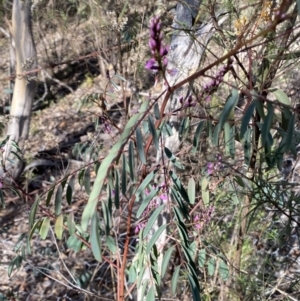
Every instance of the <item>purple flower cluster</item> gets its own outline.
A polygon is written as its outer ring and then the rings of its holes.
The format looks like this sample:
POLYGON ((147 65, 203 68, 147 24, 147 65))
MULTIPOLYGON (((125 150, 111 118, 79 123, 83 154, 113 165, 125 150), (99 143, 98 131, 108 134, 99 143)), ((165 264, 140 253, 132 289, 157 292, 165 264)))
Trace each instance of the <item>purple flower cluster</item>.
POLYGON ((199 229, 203 228, 204 225, 209 223, 212 217, 212 215, 215 210, 214 206, 209 206, 209 207, 198 214, 194 217, 194 223, 196 228, 199 229))
POLYGON ((182 105, 183 108, 191 107, 195 107, 196 106, 196 102, 194 101, 193 100, 192 95, 189 95, 187 99, 186 99, 184 103, 183 97, 179 97, 181 98, 179 100, 182 105))
POLYGON ((207 171, 208 175, 211 175, 215 172, 213 171, 217 171, 221 169, 222 169, 223 166, 221 162, 222 158, 220 154, 218 154, 216 160, 217 158, 217 162, 211 162, 207 163, 207 171))
POLYGON ((161 31, 161 23, 160 18, 156 16, 151 20, 150 25, 150 35, 149 46, 151 51, 152 57, 152 58, 147 61, 145 67, 146 69, 153 70, 157 71, 162 69, 162 67, 166 67, 168 63, 168 60, 166 56, 167 55, 169 50, 169 46, 164 44, 163 39, 163 34, 161 31))
POLYGON ((223 81, 225 74, 232 68, 233 60, 231 59, 229 59, 227 65, 223 65, 217 73, 216 76, 210 83, 205 85, 204 88, 202 97, 206 96, 205 99, 206 101, 210 101, 211 99, 210 95, 215 91, 217 90, 219 86, 223 81))
POLYGON ((222 66, 220 70, 218 72, 216 76, 209 84, 205 85, 204 89, 204 93, 210 94, 212 91, 217 89, 218 87, 222 82, 225 74, 228 70, 227 71, 227 66, 222 66))

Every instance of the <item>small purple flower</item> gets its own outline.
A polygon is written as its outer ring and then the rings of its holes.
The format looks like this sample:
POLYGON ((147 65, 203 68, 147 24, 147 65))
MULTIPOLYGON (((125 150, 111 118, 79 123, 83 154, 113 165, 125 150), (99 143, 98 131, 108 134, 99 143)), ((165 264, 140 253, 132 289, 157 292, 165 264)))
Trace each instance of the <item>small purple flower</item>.
POLYGON ((169 51, 169 46, 168 45, 166 46, 161 46, 160 49, 159 54, 160 52, 160 56, 162 56, 162 57, 167 55, 169 51))
POLYGON ((199 221, 200 221, 200 218, 198 214, 197 214, 194 219, 195 227, 198 229, 202 228, 201 227, 201 225, 199 221))
POLYGON ((160 195, 160 199, 163 201, 166 201, 168 199, 167 194, 163 193, 160 195))
POLYGON ((212 162, 208 162, 210 163, 207 163, 207 171, 210 176, 213 172, 214 168, 214 164, 212 162))
POLYGON ((171 69, 167 70, 171 77, 175 76, 178 72, 178 69, 174 68, 173 69, 169 70, 171 69))
POLYGON ((135 229, 135 234, 137 234, 147 225, 144 223, 140 223, 142 224, 138 224, 135 229))
POLYGON ((151 70, 158 70, 159 68, 157 61, 156 62, 155 58, 152 58, 146 62, 145 68, 151 70))
POLYGON ((155 51, 155 50, 157 47, 157 42, 154 40, 156 39, 150 38, 149 42, 149 46, 151 50, 155 51))
POLYGON ((163 59, 163 65, 166 67, 168 63, 168 59, 169 58, 165 57, 163 59))

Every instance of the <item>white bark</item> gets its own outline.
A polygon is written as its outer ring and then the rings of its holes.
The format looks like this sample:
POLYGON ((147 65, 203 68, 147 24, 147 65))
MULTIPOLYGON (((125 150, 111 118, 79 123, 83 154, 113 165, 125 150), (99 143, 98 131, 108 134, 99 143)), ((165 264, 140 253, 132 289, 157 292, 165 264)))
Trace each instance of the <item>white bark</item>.
POLYGON ((7 134, 9 137, 9 141, 7 142, 3 156, 3 161, 5 169, 0 171, 4 176, 4 170, 10 175, 6 178, 11 178, 16 179, 21 173, 23 166, 23 162, 11 152, 18 152, 11 142, 16 142, 21 150, 23 149, 25 141, 28 138, 32 105, 35 93, 36 93, 36 80, 29 80, 37 74, 35 73, 31 73, 25 77, 20 75, 26 71, 35 69, 37 65, 36 50, 31 28, 31 0, 14 0, 13 4, 12 19, 12 33, 15 46, 16 64, 16 68, 15 73, 18 75, 16 76, 10 113, 10 121, 7 130, 7 134))

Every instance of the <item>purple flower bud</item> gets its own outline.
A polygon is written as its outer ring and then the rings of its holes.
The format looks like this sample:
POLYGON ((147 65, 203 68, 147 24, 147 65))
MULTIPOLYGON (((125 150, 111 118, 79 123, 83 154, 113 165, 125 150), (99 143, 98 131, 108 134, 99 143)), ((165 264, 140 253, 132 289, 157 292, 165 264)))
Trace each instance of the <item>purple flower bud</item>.
POLYGON ((151 19, 150 23, 150 27, 155 33, 156 31, 156 21, 154 17, 153 19, 151 19))
POLYGON ((169 58, 165 57, 163 59, 163 65, 166 67, 168 63, 168 59, 169 58))
POLYGON ((161 56, 163 56, 167 55, 169 50, 169 46, 162 46, 164 45, 161 46, 159 51, 161 56))
POLYGON ((153 58, 149 59, 146 63, 145 68, 151 70, 156 70, 158 69, 157 62, 155 59, 156 58, 153 58))
POLYGON ((156 32, 151 26, 150 28, 150 37, 154 39, 156 38, 156 32))
POLYGON ((159 19, 156 25, 156 31, 159 32, 161 31, 161 22, 159 19))
POLYGON ((151 50, 155 51, 157 46, 157 45, 156 41, 152 38, 150 38, 149 42, 149 46, 151 50))
POLYGON ((179 100, 179 101, 182 105, 183 101, 183 96, 181 96, 179 100))

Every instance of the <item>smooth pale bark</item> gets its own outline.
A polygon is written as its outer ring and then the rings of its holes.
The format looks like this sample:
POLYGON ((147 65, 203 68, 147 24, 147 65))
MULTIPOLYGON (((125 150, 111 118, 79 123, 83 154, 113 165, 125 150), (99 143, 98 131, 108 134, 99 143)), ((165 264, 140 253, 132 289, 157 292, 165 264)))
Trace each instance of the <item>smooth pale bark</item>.
MULTIPOLYGON (((31 26, 31 1, 27 0, 13 0, 12 23, 12 36, 15 46, 16 69, 14 74, 17 74, 14 87, 13 96, 10 113, 10 119, 7 130, 7 135, 9 139, 5 147, 5 151, 3 156, 6 175, 6 180, 15 179, 19 176, 23 168, 23 164, 22 160, 13 154, 12 151, 19 153, 12 143, 13 142, 17 143, 21 151, 23 150, 25 142, 28 136, 30 123, 32 105, 37 85, 35 80, 29 80, 29 77, 33 77, 37 73, 31 73, 26 76, 21 76, 24 72, 35 69, 37 65, 36 52, 31 26)), ((22 155, 20 152, 20 156, 22 159, 22 155)), ((4 174, 4 170, 2 170, 3 176, 4 174)))

